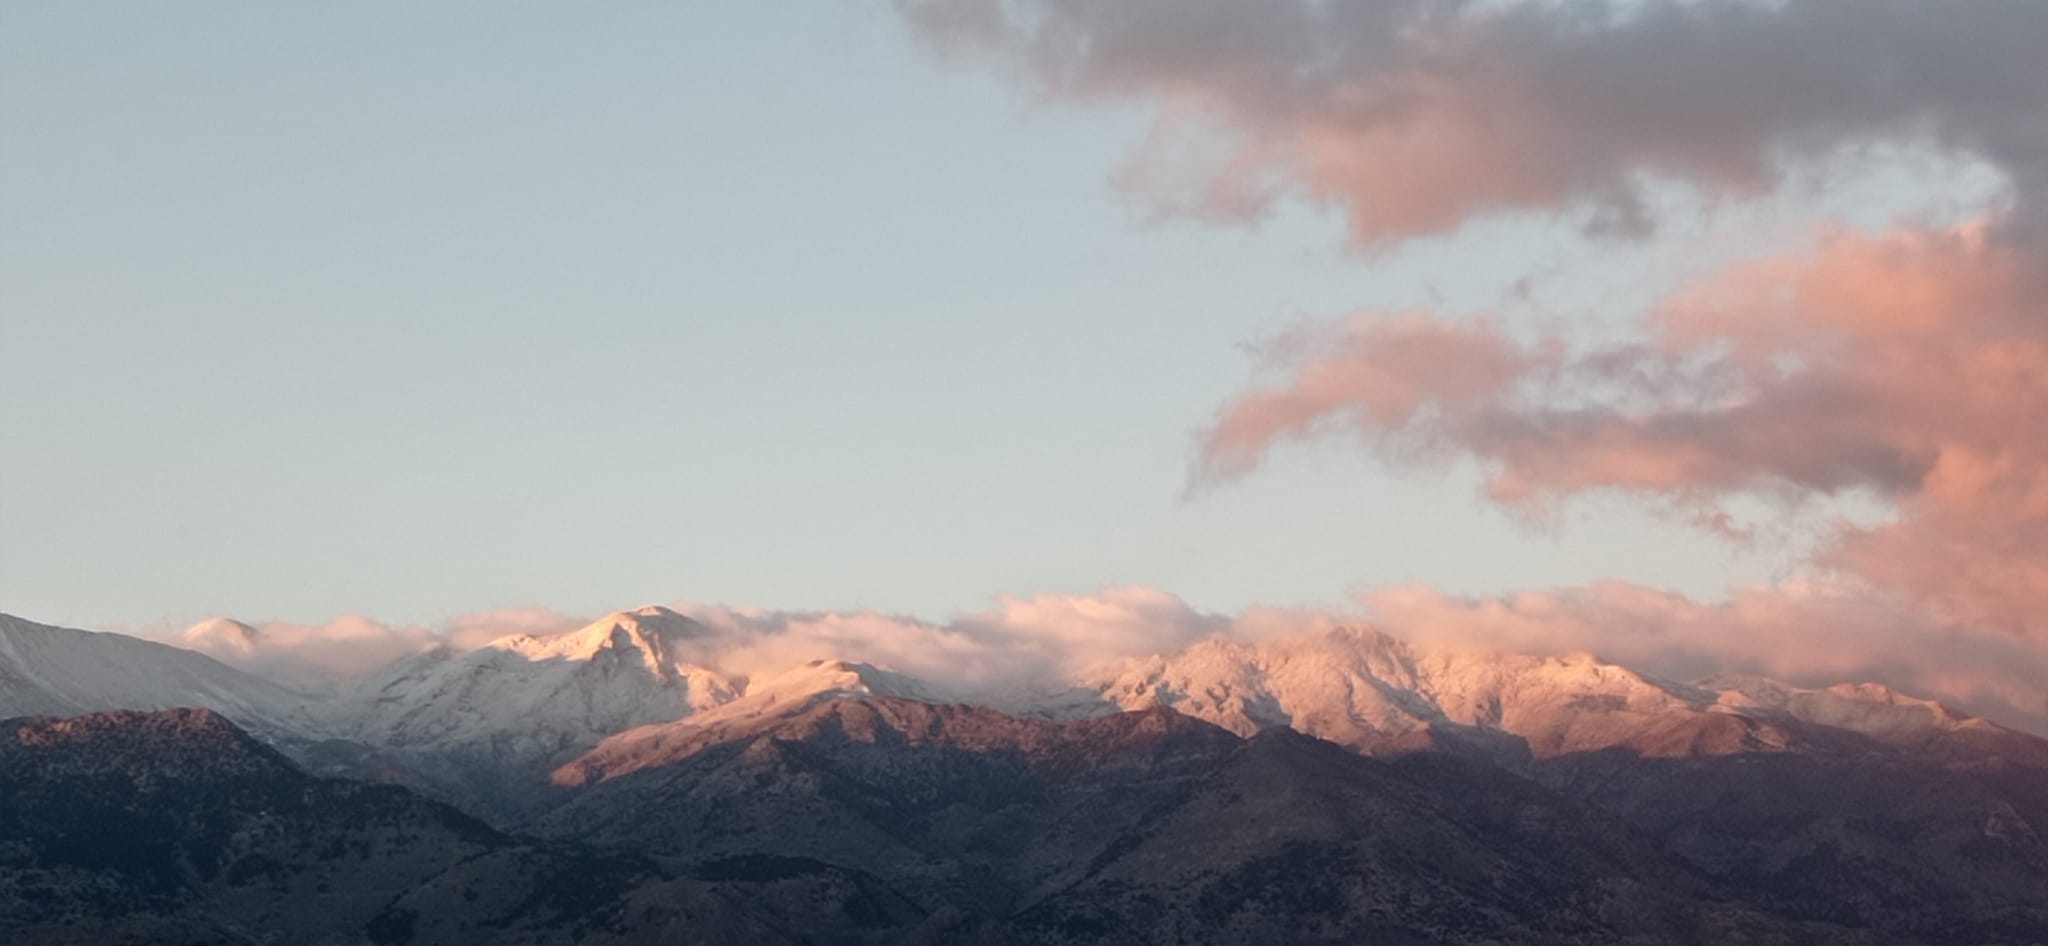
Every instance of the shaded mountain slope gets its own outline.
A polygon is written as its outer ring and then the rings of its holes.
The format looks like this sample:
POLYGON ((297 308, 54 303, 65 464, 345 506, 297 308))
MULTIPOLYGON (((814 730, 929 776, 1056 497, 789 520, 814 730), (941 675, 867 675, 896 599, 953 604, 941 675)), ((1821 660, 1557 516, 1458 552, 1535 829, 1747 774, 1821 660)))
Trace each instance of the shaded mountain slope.
POLYGON ((832 861, 875 874, 934 912, 952 908, 978 919, 958 935, 1035 942, 1876 942, 1862 932, 1768 914, 1734 898, 1632 832, 1500 768, 1438 755, 1384 762, 1281 729, 1247 740, 1164 708, 1062 723, 1013 717, 976 707, 866 696, 805 705, 780 718, 590 785, 537 825, 543 832, 702 858, 746 850, 832 861))
POLYGON ((126 635, 59 628, 0 613, 0 718, 33 715, 70 715, 114 709, 149 710, 197 706, 210 708, 271 739, 301 738, 317 729, 310 717, 311 698, 226 665, 203 654, 126 635))
POLYGON ((1963 944, 2048 942, 2048 770, 2003 762, 1965 767, 1931 765, 1885 751, 1854 754, 1652 759, 1613 751, 1550 760, 1532 769, 1537 778, 1632 826, 1664 851, 1722 887, 1774 913, 1883 932, 1902 941, 1963 944))
POLYGON ((0 936, 10 942, 605 943, 1401 943, 2023 944, 2048 938, 2040 822, 2048 818, 2040 771, 2020 765, 1908 766, 1892 755, 1771 755, 1646 759, 1621 750, 1557 757, 1533 766, 1545 785, 1488 762, 1428 751, 1378 759, 1281 728, 1246 739, 1165 708, 1059 722, 842 689, 705 728, 715 736, 557 790, 559 806, 533 823, 556 841, 522 840, 400 788, 314 778, 209 710, 0 721, 0 936))
POLYGON ((768 722, 712 730, 705 742, 680 745, 666 762, 641 761, 635 769, 580 790, 534 825, 542 833, 700 857, 756 852, 815 858, 875 872, 931 907, 953 905, 992 915, 1012 911, 1033 886, 1063 867, 1074 846, 1098 845, 1115 824, 1130 820, 1202 776, 1213 753, 1237 742, 1228 733, 1166 710, 1061 724, 1013 717, 986 708, 869 696, 798 705, 768 722))
POLYGON ((152 713, 112 712, 67 719, 33 718, 0 722, 0 940, 25 943, 184 942, 241 943, 665 943, 687 929, 695 942, 803 943, 793 928, 845 942, 861 942, 874 931, 918 922, 920 913, 874 880, 824 864, 770 876, 688 869, 635 854, 535 844, 508 837, 459 812, 399 788, 311 778, 210 710, 175 710, 152 713))

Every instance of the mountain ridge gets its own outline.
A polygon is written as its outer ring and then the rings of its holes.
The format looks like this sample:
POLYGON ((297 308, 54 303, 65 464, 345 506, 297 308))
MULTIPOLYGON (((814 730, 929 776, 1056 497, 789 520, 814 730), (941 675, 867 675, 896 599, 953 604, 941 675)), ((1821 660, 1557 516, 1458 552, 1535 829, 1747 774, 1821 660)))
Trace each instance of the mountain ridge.
POLYGON ((439 756, 490 769, 554 770, 599 748, 691 738, 692 727, 723 726, 786 702, 874 694, 971 703, 1024 715, 1060 720, 1164 704, 1244 736, 1279 726, 1295 729, 1371 754, 1432 749, 1528 760, 1617 747, 1651 757, 1754 752, 1844 751, 1873 743, 1924 752, 1961 765, 2001 757, 2048 767, 2048 741, 1872 683, 1806 689, 1754 676, 1720 674, 1690 684, 1664 680, 1584 653, 1541 657, 1459 648, 1417 646, 1369 628, 1351 626, 1244 642, 1211 637, 1175 652, 1119 659, 1035 689, 976 694, 853 660, 812 660, 777 673, 720 671, 714 631, 693 619, 657 605, 615 612, 581 627, 553 635, 511 634, 462 652, 449 646, 405 657, 351 691, 326 698, 297 693, 194 652, 125 636, 51 627, 0 616, 0 711, 10 715, 205 704, 281 741, 352 743, 427 767, 439 756))

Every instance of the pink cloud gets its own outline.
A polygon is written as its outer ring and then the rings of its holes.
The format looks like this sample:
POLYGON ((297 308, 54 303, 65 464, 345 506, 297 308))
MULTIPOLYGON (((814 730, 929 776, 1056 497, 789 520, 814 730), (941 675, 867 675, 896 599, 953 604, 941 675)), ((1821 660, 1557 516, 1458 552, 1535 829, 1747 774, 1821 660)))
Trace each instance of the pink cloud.
MULTIPOLYGON (((1253 607, 1231 614, 1200 611, 1168 591, 1124 585, 1087 593, 1000 596, 989 608, 941 622, 863 611, 792 611, 680 603, 675 608, 706 626, 704 635, 673 641, 676 657, 736 676, 774 675, 817 658, 863 661, 910 674, 957 698, 1002 698, 1021 686, 1062 686, 1090 670, 1128 658, 1174 654, 1211 638, 1251 643, 1325 635, 1338 627, 1372 626, 1418 646, 1454 645, 1479 651, 1547 655, 1579 650, 1682 682, 1726 671, 1761 674, 1804 686, 1874 681, 2048 734, 2048 641, 1939 626, 1905 596, 1877 595, 1854 583, 1808 581, 1738 591, 1722 602, 1700 603, 1680 595, 1617 581, 1583 587, 1461 598, 1418 586, 1380 588, 1360 595, 1355 607, 1335 610, 1253 607)), ((555 634, 587 623, 544 608, 516 608, 461 614, 434 631, 349 616, 322 624, 203 622, 175 641, 289 682, 331 683, 442 643, 461 649, 513 633, 555 634)))
POLYGON ((447 619, 436 628, 436 637, 457 650, 467 650, 500 638, 521 634, 544 638, 581 627, 590 622, 589 618, 569 614, 541 605, 527 605, 466 612, 447 619))
POLYGON ((246 623, 225 618, 208 619, 168 637, 169 641, 288 685, 317 690, 342 685, 403 658, 444 644, 464 651, 505 635, 528 633, 542 636, 579 627, 585 620, 537 606, 478 611, 457 615, 436 628, 415 624, 387 624, 362 615, 343 615, 318 624, 274 620, 246 623))
POLYGON ((731 674, 750 676, 777 673, 811 660, 846 660, 868 663, 916 675, 929 675, 938 686, 976 685, 1005 671, 1005 651, 1000 642, 984 639, 954 626, 871 611, 801 611, 677 602, 674 609, 706 625, 713 634, 690 645, 689 659, 731 674))
POLYGON ((403 657, 433 647, 440 638, 419 625, 388 625, 360 615, 343 615, 317 625, 273 620, 248 624, 220 617, 200 622, 171 637, 170 642, 205 653, 221 661, 292 686, 316 690, 330 687, 387 665, 403 657))
POLYGON ((873 612, 789 611, 678 603, 675 609, 713 628, 714 635, 699 645, 698 658, 727 672, 743 674, 773 673, 815 658, 862 661, 921 676, 941 686, 971 690, 1014 685, 1056 677, 1113 657, 1174 651, 1230 627, 1227 617, 1197 612, 1175 595, 1147 587, 1114 587, 1091 594, 1044 594, 999 597, 992 608, 939 622, 873 612))
POLYGON ((1387 433, 1419 430, 1415 421, 1426 413, 1463 413, 1501 398, 1523 375, 1540 366, 1546 356, 1506 338, 1499 324, 1484 319, 1450 323, 1414 313, 1354 320, 1344 324, 1321 346, 1307 347, 1298 342, 1288 347, 1300 356, 1286 385, 1252 391, 1237 399, 1208 432, 1197 481, 1204 483, 1247 473, 1272 441, 1283 437, 1301 438, 1342 426, 1387 433))
POLYGON ((1622 491, 1691 510, 1704 522, 1727 522, 1724 502, 1736 496, 1869 493, 1892 503, 1896 520, 1876 526, 1839 525, 1820 563, 1909 597, 1940 621, 2048 637, 2048 442, 2048 286, 2027 247, 1982 224, 1945 231, 1911 230, 1881 236, 1833 235, 1808 254, 1747 264, 1703 278, 1652 313, 1640 341, 1600 348, 1517 338, 1497 321, 1362 313, 1346 321, 1341 344, 1297 350, 1283 380, 1233 398, 1205 434, 1197 482, 1245 473, 1278 442, 1343 432, 1390 460, 1409 459, 1417 445, 1481 464, 1491 498, 1512 505, 1542 505, 1594 490, 1622 491))

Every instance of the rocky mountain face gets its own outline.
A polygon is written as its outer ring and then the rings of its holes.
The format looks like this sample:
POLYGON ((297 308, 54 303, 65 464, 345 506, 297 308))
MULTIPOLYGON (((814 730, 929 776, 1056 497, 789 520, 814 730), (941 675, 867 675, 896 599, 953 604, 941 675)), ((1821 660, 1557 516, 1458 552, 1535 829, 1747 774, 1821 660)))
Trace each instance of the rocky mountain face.
POLYGON ((472 651, 417 654, 342 696, 318 700, 162 644, 0 619, 0 712, 38 715, 0 723, 0 929, 6 942, 542 942, 1389 943, 2048 943, 2048 742, 1879 687, 1804 689, 1742 676, 1677 684, 1584 656, 1536 658, 1414 646, 1361 628, 1250 643, 1210 641, 1176 654, 1133 659, 980 706, 886 668, 826 659, 756 676, 721 672, 710 630, 670 611, 639 608, 553 638, 507 637, 472 651), (53 717, 124 706, 212 708, 53 717))

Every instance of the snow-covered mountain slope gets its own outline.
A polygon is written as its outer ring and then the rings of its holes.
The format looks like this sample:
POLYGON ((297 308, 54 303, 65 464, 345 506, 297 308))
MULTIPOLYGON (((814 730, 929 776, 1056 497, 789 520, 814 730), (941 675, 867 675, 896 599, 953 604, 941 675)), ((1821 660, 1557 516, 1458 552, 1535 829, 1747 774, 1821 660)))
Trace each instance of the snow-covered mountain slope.
POLYGON ((1910 697, 1874 683, 1842 684, 1823 689, 1803 689, 1756 676, 1725 674, 1702 680, 1699 687, 1715 692, 1717 703, 1737 712, 1780 712, 1800 720, 1879 737, 1915 736, 1931 732, 1993 725, 1953 710, 1935 701, 1910 697))
POLYGON ((776 676, 761 678, 747 685, 743 695, 717 707, 673 721, 634 728, 606 738, 593 749, 555 770, 551 778, 556 784, 578 785, 610 778, 684 758, 705 745, 732 740, 773 725, 777 721, 831 701, 881 696, 935 702, 943 699, 936 688, 908 676, 857 662, 814 660, 776 676))
POLYGON ((445 647, 404 660, 334 704, 330 711, 338 731, 369 745, 406 750, 421 749, 470 760, 497 763, 560 761, 557 757, 586 749, 606 736, 641 725, 670 720, 729 701, 740 694, 737 680, 683 658, 687 643, 708 633, 700 624, 665 608, 648 607, 611 614, 578 630, 544 638, 516 634, 461 654, 445 647))
MULTIPOLYGON (((746 675, 719 668, 719 656, 734 642, 671 610, 651 606, 613 614, 577 630, 543 637, 514 634, 469 651, 440 648, 403 659, 354 690, 333 698, 311 698, 188 651, 123 636, 49 628, 16 618, 0 618, 0 715, 204 705, 286 743, 302 758, 415 774, 421 783, 515 793, 552 770, 569 784, 607 777, 695 751, 693 747, 833 699, 881 696, 976 703, 1014 714, 1059 720, 1162 705, 1244 735, 1284 726, 1373 754, 1437 748, 1513 759, 1622 748, 1647 756, 1846 750, 1882 743, 1934 761, 1974 761, 1996 757, 2048 767, 2048 742, 1869 684, 1808 690, 1756 678, 1723 676, 1688 685, 1660 679, 1587 655, 1523 656, 1466 648, 1414 645, 1372 630, 1355 627, 1243 642, 1212 638, 1175 653, 1123 659, 1065 680, 1036 680, 1026 689, 1001 694, 950 691, 946 681, 922 681, 866 664, 817 659, 783 673, 746 675)), ((247 627, 219 621, 205 629, 215 645, 231 647, 247 627)))
POLYGON ((316 728, 309 713, 309 698, 189 650, 118 634, 55 627, 0 613, 0 718, 33 715, 72 715, 116 709, 150 710, 197 707, 214 710, 252 731, 274 738, 305 737, 316 728))
POLYGON ((1712 692, 1718 708, 1751 716, 1778 716, 1863 736, 1888 745, 1910 749, 1929 760, 1967 760, 1989 756, 2048 768, 2048 741, 1960 712, 1933 700, 1912 697, 1875 683, 1839 684, 1817 690, 1795 687, 1761 677, 1725 674, 1700 681, 1699 688, 1712 692))
POLYGON ((930 701, 956 699, 1041 718, 1066 718, 1163 705, 1244 735, 1283 726, 1374 754, 1436 748, 1502 757, 1548 757, 1613 748, 1656 757, 1815 750, 1863 744, 1842 734, 1959 759, 2001 755, 2048 759, 2048 743, 1868 684, 1807 691, 1760 679, 1726 677, 1691 685, 1663 680, 1584 654, 1538 657, 1473 648, 1416 646, 1368 628, 1349 627, 1245 643, 1213 638, 1176 653, 1116 661, 1066 681, 1040 681, 1033 689, 999 695, 949 692, 940 681, 923 681, 865 664, 820 659, 778 675, 745 676, 717 671, 708 629, 672 611, 645 608, 612 615, 578 631, 550 638, 509 637, 467 654, 433 653, 407 661, 341 710, 353 739, 379 747, 429 750, 494 764, 557 765, 555 780, 576 784, 660 763, 774 718, 840 697, 891 696, 930 701))
POLYGON ((863 663, 835 660, 812 660, 778 675, 748 681, 739 697, 687 719, 692 725, 715 725, 779 714, 836 698, 871 696, 894 696, 931 702, 943 699, 938 688, 910 676, 863 663))
POLYGON ((1369 629, 1343 628, 1328 633, 1278 638, 1250 645, 1213 639, 1178 653, 1113 663, 1082 676, 1079 690, 1099 700, 1092 708, 1071 693, 1038 706, 1046 716, 1165 705, 1244 734, 1282 725, 1372 753, 1434 746, 1496 749, 1519 744, 1537 758, 1619 747, 1652 757, 1795 750, 1837 743, 1843 731, 1892 745, 1918 747, 1933 741, 1961 758, 2008 743, 2017 750, 2048 743, 1869 683, 1809 691, 1757 678, 1722 677, 1688 685, 1657 679, 1584 654, 1544 657, 1501 654, 1466 648, 1418 647, 1369 629))

